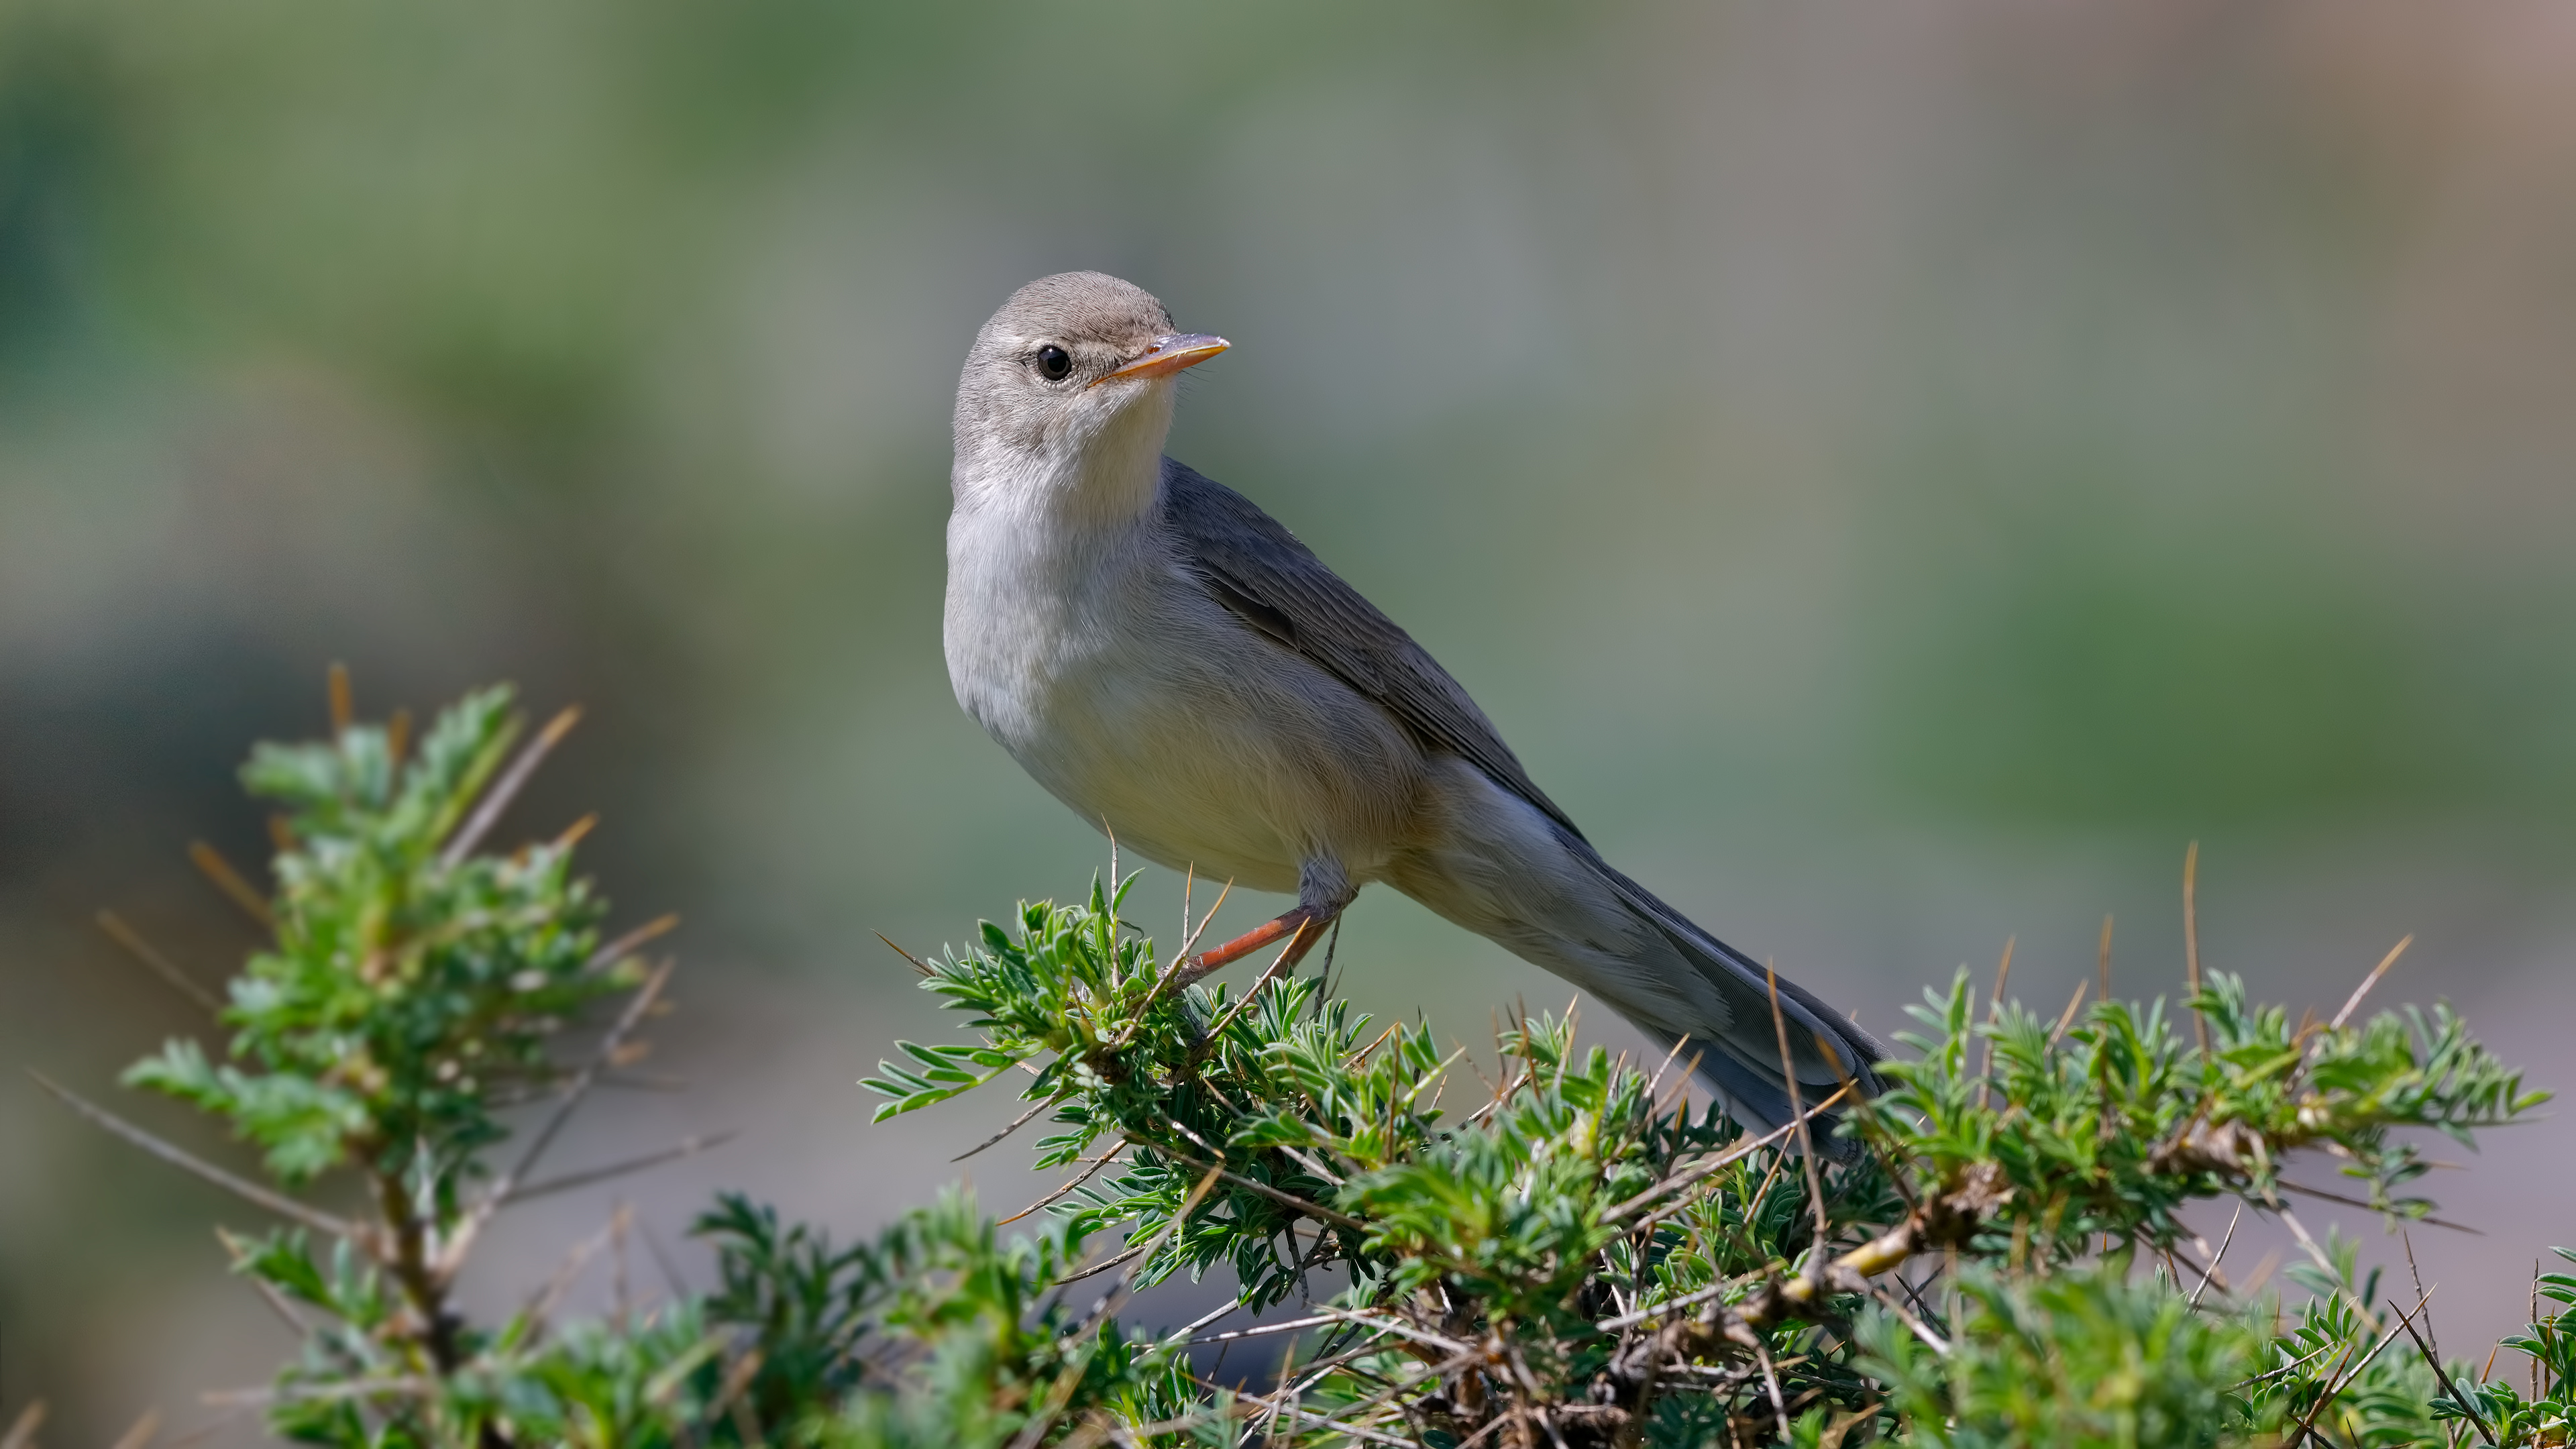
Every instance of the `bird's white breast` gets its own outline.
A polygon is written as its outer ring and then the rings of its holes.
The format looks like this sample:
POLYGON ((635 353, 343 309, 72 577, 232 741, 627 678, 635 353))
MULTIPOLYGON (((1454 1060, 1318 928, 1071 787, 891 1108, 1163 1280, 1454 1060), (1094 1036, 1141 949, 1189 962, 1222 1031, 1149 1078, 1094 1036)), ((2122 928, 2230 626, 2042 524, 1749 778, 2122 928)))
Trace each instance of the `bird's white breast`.
POLYGON ((991 497, 973 503, 963 496, 950 524, 945 642, 952 683, 959 701, 1047 790, 1151 859, 1265 890, 1294 890, 1302 863, 1323 854, 1364 878, 1387 853, 1420 760, 1413 747, 1383 714, 1318 669, 1253 633, 1182 572, 1151 512, 1120 525, 1077 527, 991 497))

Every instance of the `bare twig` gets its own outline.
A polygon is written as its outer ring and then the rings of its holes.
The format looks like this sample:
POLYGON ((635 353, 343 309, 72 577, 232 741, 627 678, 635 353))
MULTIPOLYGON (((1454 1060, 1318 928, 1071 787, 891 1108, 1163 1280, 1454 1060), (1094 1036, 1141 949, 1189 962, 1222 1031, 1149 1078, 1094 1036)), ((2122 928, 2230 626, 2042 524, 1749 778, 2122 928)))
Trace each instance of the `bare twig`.
MULTIPOLYGON (((266 1304, 289 1328, 300 1342, 310 1336, 311 1327, 298 1309, 273 1285, 257 1274, 242 1274, 266 1304)), ((220 1243, 234 1259, 236 1267, 254 1251, 254 1247, 223 1228, 219 1227, 214 1230, 220 1243)))
POLYGON ((676 913, 667 913, 635 928, 595 950, 584 964, 585 973, 594 973, 609 969, 633 954, 638 947, 675 929, 682 920, 676 913))
POLYGON ((648 1218, 639 1218, 637 1227, 668 1291, 673 1298, 685 1299, 691 1296, 683 1274, 648 1218))
POLYGON ((262 928, 274 928, 274 918, 267 900, 223 855, 207 842, 200 840, 191 843, 187 850, 191 861, 214 885, 262 928))
POLYGON ((211 1015, 219 1013, 224 1003, 212 992, 155 949, 113 911, 100 910, 94 918, 100 929, 141 964, 211 1015))
POLYGON ((1122 1251, 1096 1264, 1082 1268, 1052 1282, 1047 1286, 1061 1288, 1130 1262, 1140 1256, 1145 1250, 1145 1244, 1132 1243, 1122 1251))
POLYGON ((2277 1247, 2265 1253, 2241 1288, 2232 1290, 2238 1296, 2248 1299, 2260 1291, 2280 1265, 2283 1256, 2277 1247))
MULTIPOLYGON (((2001 953, 1995 985, 1989 999, 1987 1022, 1990 1027, 1997 1018, 2007 989, 2017 936, 2009 935, 2001 953)), ((1979 1073, 1979 1103, 1981 1107, 1987 1102, 1993 1060, 1993 1039, 1989 1031, 1979 1073)))
POLYGON ((726 1370, 719 1386, 719 1392, 709 1411, 709 1417, 721 1413, 730 1417, 743 1443, 751 1449, 763 1449, 765 1442, 756 1414, 746 1392, 757 1375, 765 1356, 759 1348, 752 1348, 741 1355, 726 1370))
POLYGON ((1938 1355, 1946 1357, 1950 1351, 1950 1344, 1882 1287, 1872 1283, 1871 1292, 1879 1301, 1899 1318, 1911 1332, 1938 1355))
POLYGON ((1766 1389, 1777 1419, 1783 1443, 1791 1442, 1793 1437, 1782 1392, 1772 1360, 1766 1346, 1757 1338, 1753 1346, 1762 1370, 1766 1389))
POLYGON ((1651 1101, 1655 1098, 1665 1075, 1679 1055, 1683 1047, 1691 1042, 1690 1036, 1684 1035, 1676 1038, 1666 1056, 1661 1062, 1641 1093, 1643 1097, 1651 1101))
POLYGON ((2048 1044, 2052 1049, 2061 1041, 2074 1020, 2090 983, 2079 982, 2067 1006, 2054 1026, 2048 1040, 2048 1044))
POLYGON ((2111 959, 2113 935, 2113 916, 2106 914, 2103 924, 2098 950, 2099 1000, 2108 1003, 2111 999, 2111 959))
POLYGON ((1157 1148, 1189 1167, 1206 1169, 1231 1184, 1270 1198, 1320 1220, 1355 1230, 1365 1230, 1368 1225, 1359 1219, 1226 1169, 1220 1164, 1210 1164, 1164 1148, 1157 1148))
MULTIPOLYGON (((1379 1392, 1326 1414, 1306 1419, 1306 1428, 1316 1428, 1331 1425, 1347 1430, 1356 1430, 1357 1426, 1348 1422, 1381 1406, 1403 1392, 1440 1379, 1468 1365, 1481 1356, 1480 1352, 1471 1350, 1425 1368, 1421 1374, 1392 1383, 1379 1392)), ((1416 1440, 1389 1440, 1410 1449, 1416 1440)), ((1382 1440, 1388 1436, 1374 1435, 1382 1440)))
POLYGON ((2241 1198, 2231 1216, 2231 1221, 2222 1237, 2222 1242, 2212 1255, 2199 1283, 2191 1295, 2189 1302, 2191 1307, 2197 1308, 2211 1283, 2217 1274, 2220 1263, 2232 1242, 2233 1235, 2241 1220, 2244 1204, 2241 1198))
MULTIPOLYGON (((1614 1221, 1668 1193, 1694 1185, 1755 1151, 1774 1145, 1797 1130, 1800 1123, 1792 1122, 1754 1139, 1738 1142, 1707 1161, 1668 1177, 1632 1197, 1605 1210, 1604 1221, 1614 1221)), ((1802 1118, 1809 1119, 1831 1108, 1850 1091, 1846 1086, 1821 1100, 1802 1114, 1802 1118)))
POLYGON ((2409 1320, 2427 1307, 2428 1295, 2420 1295, 2416 1308, 2401 1315, 2398 1325, 2387 1330, 2367 1353, 2334 1376, 2327 1388, 2283 1445, 2283 1449, 2294 1449, 2307 1436, 2316 1432, 2312 1427, 2315 1419, 2393 1342, 2402 1328, 2411 1331, 2409 1320))
POLYGON ((112 1449, 144 1449, 158 1433, 161 1419, 158 1409, 150 1409, 113 1444, 112 1449))
POLYGON ((44 1400, 32 1400, 23 1409, 4 1435, 0 1435, 0 1449, 33 1449, 35 1432, 43 1423, 49 1411, 44 1400))
POLYGON ((1326 943, 1326 956, 1319 972, 1319 988, 1315 998, 1317 1014, 1321 1013, 1326 1003, 1332 998, 1339 934, 1345 916, 1338 912, 1333 918, 1332 927, 1326 943))
POLYGON ((345 732, 353 726, 355 715, 350 674, 344 663, 335 660, 329 667, 327 678, 328 705, 332 729, 335 736, 345 732))
POLYGON ((2230 1392, 2236 1392, 2271 1381, 2303 1368, 2331 1352, 2349 1351, 2349 1345, 2330 1342, 2306 1355, 2276 1368, 2240 1381, 2231 1387, 2230 1392))
POLYGON ((267 1210, 321 1232, 363 1243, 368 1239, 359 1226, 285 1196, 211 1164, 89 1102, 32 1068, 27 1073, 39 1086, 81 1116, 163 1160, 267 1210))
MULTIPOLYGON (((1186 1343, 1196 1345, 1225 1342, 1299 1331, 1325 1324, 1347 1321, 1342 1314, 1318 1314, 1200 1337, 1189 1338, 1186 1343)), ((1224 1311, 1230 1312, 1237 1305, 1229 1304, 1224 1311)))
MULTIPOLYGON (((2430 1292, 2424 1287, 2411 1245, 2411 1233, 2401 1232, 2401 1238, 2409 1268, 2411 1281, 2418 1293, 2419 1303, 2428 1302, 2430 1292)), ((2427 1339, 2438 1354, 2438 1334, 2430 1314, 2426 1311, 2422 1319, 2427 1339)))
POLYGON ((589 835, 598 825, 600 816, 595 812, 589 812, 578 818, 555 837, 549 844, 548 848, 558 852, 570 850, 589 835))
POLYGON ((1355 1070, 1380 1046, 1402 1028, 1403 1023, 1398 1021, 1392 1023, 1375 1038, 1345 1058, 1344 1063, 1345 1067, 1355 1070))
POLYGON ((1192 1336, 1217 1321, 1241 1309, 1244 1305, 1238 1298, 1227 1301, 1184 1326, 1165 1335, 1166 1341, 1184 1343, 1193 1341, 1192 1336))
POLYGON ((1185 927, 1184 937, 1176 954, 1173 966, 1166 974, 1163 984, 1157 984, 1157 996, 1168 982, 1172 972, 1176 972, 1194 951, 1197 943, 1229 897, 1233 881, 1230 877, 1221 889, 1219 896, 1195 928, 1185 927))
POLYGON ((687 1090, 692 1084, 690 1079, 676 1075, 634 1072, 603 1073, 594 1083, 595 1089, 661 1093, 687 1090))
POLYGON ((513 1190, 503 1205, 512 1205, 545 1196, 591 1185, 687 1158, 721 1145, 739 1135, 738 1129, 728 1129, 719 1132, 690 1136, 667 1148, 602 1166, 562 1175, 513 1190))
MULTIPOLYGON (((1865 1117, 1858 1123, 1861 1143, 1879 1158, 1886 1172, 1886 1180, 1903 1202, 1910 1217, 1920 1214, 1922 1206, 1910 1184, 1900 1155, 1879 1139, 1877 1125, 1865 1117)), ((1814 1035, 1818 1051, 1834 1068, 1839 1086, 1838 1094, 1853 1094, 1857 1100, 1865 1096, 1824 1033, 1818 1030, 1814 1035)))
POLYGON ((2209 1045, 2206 1020, 2197 1004, 2202 985, 2196 918, 2196 871, 2198 844, 2196 840, 2188 845, 2184 869, 2183 892, 2184 902, 2187 987, 2194 1000, 2193 1017, 2198 1047, 2205 1058, 2209 1045))
POLYGON ((1485 1425, 1459 1444, 1456 1449, 1478 1449, 1478 1445, 1488 1436, 1515 1422, 1509 1414, 1498 1414, 1485 1425))
POLYGON ((1034 1449, 1065 1407, 1088 1368, 1097 1339, 1088 1337, 1122 1302, 1138 1270, 1194 1212, 1217 1181, 1219 1170, 1211 1169, 1188 1194, 1178 1210, 1142 1249, 1132 1249, 1133 1261, 1118 1285, 1101 1298, 1072 1336, 1089 1339, 1071 1355, 1071 1361, 1059 1371, 1043 1406, 1012 1440, 1011 1449, 1034 1449))
POLYGON ((1808 1115, 1802 1110, 1797 1079, 1780 1002, 1776 971, 1766 962, 1765 973, 1786 1092, 1800 1147, 1815 1223, 1815 1235, 1806 1275, 1812 1281, 1822 1281, 1831 1231, 1808 1115))
POLYGON ((520 1313, 540 1329, 590 1259, 619 1235, 630 1210, 621 1205, 598 1231, 575 1244, 555 1272, 523 1305, 520 1313))
POLYGON ((919 975, 926 977, 932 974, 931 968, 895 943, 881 932, 870 932, 909 963, 919 975))
POLYGON ((1122 1142, 1103 1155, 1076 1177, 1055 1189, 1012 1216, 999 1220, 996 1226, 1005 1226, 1023 1219, 1067 1196, 1095 1176, 1124 1151, 1127 1144, 1122 1142))
POLYGON ((631 1203, 621 1199, 611 1224, 612 1270, 611 1316, 620 1323, 631 1322, 632 1304, 629 1245, 632 1234, 633 1215, 631 1203))
POLYGON ((1694 1306, 1719 1298, 1741 1286, 1737 1280, 1723 1280, 1704 1288, 1640 1308, 1630 1313, 1596 1323, 1594 1327, 1603 1333, 1616 1333, 1678 1310, 1694 1306))
POLYGON ((1361 1326, 1396 1335, 1453 1354, 1473 1354, 1479 1352, 1473 1346, 1420 1328, 1391 1315, 1373 1316, 1362 1312, 1328 1307, 1322 1310, 1326 1314, 1361 1326))
POLYGON ((1127 1030, 1109 1047, 1112 1051, 1123 1049, 1143 1025, 1146 1014, 1177 984, 1185 985, 1198 979, 1198 975, 1187 974, 1196 944, 1230 894, 1233 882, 1230 878, 1221 890, 1218 898, 1194 929, 1191 925, 1189 889, 1195 884, 1194 864, 1185 885, 1182 940, 1167 966, 1135 1010, 1134 1019, 1127 1030))
POLYGON ((2407 949, 2413 940, 2410 933, 2398 942, 2356 988, 2329 1024, 2330 1029, 2342 1028, 2369 992, 2407 949))
MULTIPOLYGON (((1693 1052, 1671 1090, 1656 1102, 1652 1110, 1654 1116, 1686 1120, 1689 1114, 1685 1105, 1695 1074, 1705 1058, 1705 1052, 1693 1052)), ((1685 1036, 1677 1046, 1689 1043, 1691 1039, 1685 1036)), ((1645 1095, 1653 1097, 1653 1083, 1645 1095)))
POLYGON ((2276 1201, 2268 1205, 2292 1231, 2297 1244, 2337 1287, 2336 1291, 2374 1332, 2378 1331, 2381 1319, 2358 1296, 2342 1285, 2342 1275, 2329 1257, 2294 1213, 2276 1201))
POLYGON ((952 1163, 965 1160, 999 1143, 1053 1104, 1052 1098, 1036 1103, 1004 1127, 977 1145, 951 1159, 952 1163))
POLYGON ((1279 1143, 1277 1148, 1322 1181, 1337 1188, 1343 1186, 1346 1180, 1342 1175, 1331 1170, 1305 1150, 1286 1143, 1279 1143))
POLYGON ((612 1063, 625 1040, 651 1009, 676 968, 676 961, 666 961, 645 980, 589 1059, 567 1084, 554 1111, 535 1133, 517 1163, 503 1173, 469 1211, 440 1255, 437 1271, 441 1278, 451 1277, 463 1263, 481 1230, 549 1147, 600 1073, 612 1063))
POLYGON ((2467 1416, 2491 1449, 2499 1444, 2483 1416, 2460 1390, 2428 1342, 2415 1329, 2411 1321, 2401 1318, 2401 1325, 2415 1342, 2422 1356, 2435 1373, 2444 1390, 2467 1416))
MULTIPOLYGON (((2275 1182, 2281 1187, 2306 1196, 2347 1206, 2382 1212, 2388 1211, 2366 1200, 2304 1185, 2276 1177, 2275 1182)), ((2412 1220, 2477 1236, 2484 1236, 2482 1230, 2463 1224, 2439 1218, 2427 1216, 2412 1220)))
POLYGON ((297 1386, 286 1392, 271 1387, 209 1391, 200 1396, 201 1403, 222 1407, 256 1407, 279 1403, 317 1402, 385 1397, 422 1398, 435 1391, 437 1383, 427 1377, 405 1376, 297 1386))
POLYGON ((440 853, 438 862, 440 870, 452 870, 464 861, 496 823, 550 751, 577 723, 581 714, 579 706, 569 706, 555 715, 509 764, 497 781, 484 792, 476 807, 440 853))
POLYGON ((1395 1449, 1418 1449, 1419 1441, 1411 1438, 1400 1438, 1376 1429, 1338 1420, 1331 1415, 1320 1418, 1305 1418, 1301 1428, 1311 1429, 1327 1424, 1331 1425, 1335 1432, 1348 1434, 1395 1449))
MULTIPOLYGON (((2305 1414, 2295 1423, 2293 1433, 2284 1442, 2283 1449, 2295 1449, 2313 1430, 2313 1420, 2332 1404, 2333 1394, 2331 1389, 2318 1397, 2305 1414)), ((2353 1347, 2348 1343, 2330 1346, 2339 1350, 2328 1370, 2329 1385, 2337 1380, 2350 1361, 2353 1347)))

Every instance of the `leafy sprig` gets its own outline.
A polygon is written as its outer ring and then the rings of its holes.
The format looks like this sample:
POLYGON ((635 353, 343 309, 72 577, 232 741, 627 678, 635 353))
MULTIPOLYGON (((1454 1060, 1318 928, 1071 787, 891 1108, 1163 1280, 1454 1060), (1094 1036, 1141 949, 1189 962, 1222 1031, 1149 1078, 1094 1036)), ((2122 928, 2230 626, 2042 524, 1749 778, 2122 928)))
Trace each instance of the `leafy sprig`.
MULTIPOLYGON (((2294 1154, 2327 1155, 2393 1225, 2425 1219, 2416 1128, 2470 1140, 2542 1101, 2443 1007, 2297 1024, 2218 974, 2181 1004, 2105 1002, 2048 1016, 1980 999, 1965 974, 1927 997, 1877 1099, 1829 1098, 1846 1140, 1806 1163, 1791 1128, 1757 1137, 1687 1095, 1690 1060, 1635 1061, 1578 1045, 1572 1019, 1514 1017, 1484 1063, 1419 1022, 1380 1024, 1275 962, 1242 988, 1188 981, 1118 918, 1133 879, 1100 881, 1075 905, 1034 904, 923 965, 924 985, 965 1016, 971 1041, 909 1044, 871 1080, 883 1119, 1011 1081, 1040 1166, 1065 1173, 1035 1233, 1014 1237, 957 1194, 846 1247, 736 1196, 698 1219, 720 1286, 586 1319, 561 1314, 559 1282, 631 1226, 621 1214, 547 1288, 495 1323, 467 1321, 451 1288, 484 1223, 513 1200, 602 1173, 532 1182, 531 1171, 583 1093, 626 1060, 670 973, 634 957, 654 927, 602 944, 606 906, 572 868, 581 829, 500 853, 483 842, 568 717, 523 744, 504 690, 465 699, 410 749, 403 728, 341 721, 321 744, 260 747, 244 782, 281 808, 273 899, 235 883, 275 935, 229 985, 223 1053, 178 1039, 128 1075, 218 1116, 256 1149, 274 1187, 246 1181, 63 1092, 90 1117, 292 1223, 227 1241, 236 1267, 303 1335, 299 1355, 260 1396, 278 1433, 348 1446, 819 1444, 865 1449, 1315 1449, 1360 1443, 1459 1449, 1685 1449, 1757 1443, 1954 1445, 2565 1442, 2576 1330, 2565 1312, 2502 1344, 2529 1365, 2524 1385, 2440 1360, 2415 1304, 2385 1300, 2348 1239, 2312 1240, 2289 1208, 2294 1154), (2183 1221, 2190 1204, 2224 1198, 2282 1217, 2313 1252, 2295 1313, 2239 1293, 2183 1221), (1192 1326, 1143 1333, 1123 1314, 1134 1289, 1210 1272, 1233 1279, 1229 1301, 1192 1326), (366 1183, 366 1211, 342 1218, 290 1194, 343 1171, 366 1183), (551 1098, 542 1122, 506 1163, 512 1107, 551 1098), (623 994, 614 1022, 567 1054, 585 1011, 623 994), (1220 1372, 1238 1345, 1280 1370, 1220 1372)), ((2536 1291, 2576 1305, 2576 1275, 2550 1274, 2536 1291)), ((603 1174, 698 1150, 698 1138, 603 1174)))

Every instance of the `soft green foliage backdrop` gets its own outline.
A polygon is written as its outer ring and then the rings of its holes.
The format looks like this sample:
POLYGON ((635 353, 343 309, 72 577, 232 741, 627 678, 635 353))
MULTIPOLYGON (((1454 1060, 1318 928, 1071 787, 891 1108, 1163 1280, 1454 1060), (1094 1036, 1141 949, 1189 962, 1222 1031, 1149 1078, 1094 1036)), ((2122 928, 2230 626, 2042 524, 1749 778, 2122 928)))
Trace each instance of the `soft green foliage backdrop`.
MULTIPOLYGON (((265 854, 229 776, 241 739, 312 734, 318 666, 348 659, 370 713, 508 674, 537 709, 579 698, 598 721, 529 803, 535 832, 599 806, 601 870, 689 916, 690 1029, 670 1044, 696 1092, 611 1103, 600 1152, 721 1125, 756 1133, 644 1193, 679 1214, 720 1180, 856 1231, 915 1198, 956 1129, 868 1126, 854 1079, 927 1013, 869 929, 924 951, 1024 890, 1076 891, 1099 846, 956 715, 937 659, 947 400, 970 329, 1021 279, 1075 264, 1130 274, 1241 347, 1193 382, 1177 449, 1285 518, 1441 655, 1611 855, 1726 934, 1886 1029, 1919 988, 2020 932, 2019 994, 2064 999, 2113 910, 2124 995, 2179 975, 2174 862, 2202 838, 2204 940, 2262 998, 2331 1007, 2403 932, 2402 997, 2450 996, 2541 1076, 2567 1014, 2576 686, 2571 600, 2576 36, 2543 0, 2456 14, 2341 0, 2263 10, 2142 0, 2064 13, 1980 0, 1876 14, 1792 6, 1319 6, 331 3, 19 0, 0 11, 0 1067, 0 1401, 49 1392, 74 1443, 269 1362, 252 1306, 203 1274, 212 1208, 58 1118, 15 1073, 29 1062, 92 1089, 185 1017, 87 928, 108 903, 210 976, 246 939, 177 860, 189 837, 265 854)), ((1516 996, 1558 1006, 1556 983, 1374 895, 1352 917, 1372 1008, 1468 1027, 1516 996)), ((2546 1125, 2443 1186, 2504 1252, 2560 1239, 2576 1141, 2546 1125)), ((2493 1339, 2525 1305, 2444 1291, 2445 1334, 2493 1339)), ((2510 1279, 2476 1242, 2423 1241, 2431 1277, 2510 1279)), ((603 1205, 568 1203, 528 1241, 548 1250, 603 1205)))

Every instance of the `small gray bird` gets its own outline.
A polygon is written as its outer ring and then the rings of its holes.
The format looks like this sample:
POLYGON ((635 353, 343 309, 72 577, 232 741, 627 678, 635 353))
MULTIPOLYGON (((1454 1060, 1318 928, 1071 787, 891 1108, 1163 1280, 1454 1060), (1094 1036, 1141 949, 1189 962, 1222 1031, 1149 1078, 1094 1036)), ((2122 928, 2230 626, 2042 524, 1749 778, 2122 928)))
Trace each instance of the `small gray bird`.
MULTIPOLYGON (((1293 962, 1369 881, 1380 881, 1601 999, 1667 1047, 1689 1038, 1702 1076, 1740 1122, 1770 1128, 1791 1120, 1767 972, 1610 866, 1534 782, 1469 695, 1421 647, 1252 502, 1163 455, 1179 372, 1227 349, 1224 338, 1179 332, 1157 298, 1114 276, 1074 271, 1023 286, 981 329, 963 370, 955 413, 944 649, 957 700, 1035 779, 1098 828, 1160 864, 1298 898, 1278 920, 1185 963, 1186 980, 1283 939, 1293 962)), ((1810 1106, 1847 1078, 1872 1086, 1881 1045, 1804 989, 1777 982, 1801 1100, 1810 1106)))

